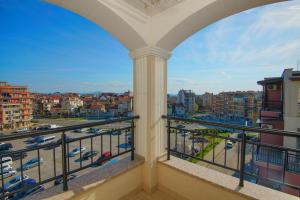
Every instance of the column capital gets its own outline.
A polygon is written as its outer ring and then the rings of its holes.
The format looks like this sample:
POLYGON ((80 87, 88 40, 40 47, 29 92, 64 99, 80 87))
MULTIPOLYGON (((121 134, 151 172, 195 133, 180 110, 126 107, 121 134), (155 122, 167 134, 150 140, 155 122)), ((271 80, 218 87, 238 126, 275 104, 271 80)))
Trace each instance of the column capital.
POLYGON ((145 56, 151 56, 149 55, 156 56, 163 58, 167 60, 171 55, 171 51, 166 50, 155 46, 148 46, 146 47, 141 48, 131 51, 129 54, 132 59, 134 59, 145 56))

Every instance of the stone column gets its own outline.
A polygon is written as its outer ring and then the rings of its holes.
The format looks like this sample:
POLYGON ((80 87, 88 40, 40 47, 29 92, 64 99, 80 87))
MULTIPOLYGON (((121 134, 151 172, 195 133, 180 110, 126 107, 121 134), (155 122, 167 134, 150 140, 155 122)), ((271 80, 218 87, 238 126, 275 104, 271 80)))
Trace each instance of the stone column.
POLYGON ((144 157, 146 162, 145 162, 143 174, 144 174, 144 190, 147 192, 151 192, 155 190, 157 185, 156 164, 157 158, 166 152, 166 137, 167 139, 165 124, 166 126, 166 121, 162 119, 162 115, 167 113, 167 61, 170 55, 170 52, 156 47, 145 47, 147 48, 138 49, 130 53, 134 64, 134 87, 133 91, 134 95, 133 104, 133 110, 135 115, 139 115, 140 117, 136 122, 135 139, 136 149, 136 153, 144 157))

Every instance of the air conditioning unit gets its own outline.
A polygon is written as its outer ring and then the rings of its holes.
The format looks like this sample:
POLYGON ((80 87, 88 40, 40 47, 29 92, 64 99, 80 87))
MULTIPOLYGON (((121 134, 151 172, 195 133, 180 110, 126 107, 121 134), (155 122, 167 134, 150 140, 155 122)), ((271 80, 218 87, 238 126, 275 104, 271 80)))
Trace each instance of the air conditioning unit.
POLYGON ((277 90, 277 85, 273 84, 271 85, 267 85, 267 90, 277 90))

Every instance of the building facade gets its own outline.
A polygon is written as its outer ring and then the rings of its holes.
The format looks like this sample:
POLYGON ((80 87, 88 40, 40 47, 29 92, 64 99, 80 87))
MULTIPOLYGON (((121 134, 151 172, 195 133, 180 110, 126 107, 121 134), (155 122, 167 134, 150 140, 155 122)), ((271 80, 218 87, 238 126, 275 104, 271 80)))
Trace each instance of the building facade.
POLYGON ((196 96, 194 92, 191 91, 193 90, 183 90, 183 89, 178 92, 177 99, 176 103, 178 104, 182 104, 186 109, 187 112, 191 113, 195 111, 196 109, 196 96))
POLYGON ((22 128, 26 128, 30 127, 31 119, 32 121, 32 99, 31 94, 26 86, 12 86, 5 82, 0 82, 0 130, 5 130, 22 128))
MULTIPOLYGON (((285 69, 281 77, 266 78, 258 83, 263 86, 263 97, 261 115, 262 128, 268 128, 292 131, 299 131, 300 129, 299 102, 300 104, 300 72, 289 69, 285 69)), ((285 152, 272 149, 268 149, 260 147, 257 152, 256 164, 259 166, 259 176, 274 179, 274 181, 283 179, 286 183, 291 185, 300 186, 300 167, 299 163, 300 157, 293 152, 285 152)), ((289 137, 280 135, 273 135, 265 133, 261 133, 260 136, 262 143, 270 144, 278 146, 282 146, 288 148, 300 148, 300 143, 299 139, 289 137)), ((272 187, 285 192, 299 196, 299 191, 291 187, 280 185, 272 182, 272 187)), ((270 183, 266 183, 262 180, 260 184, 264 185, 265 184, 269 186, 270 183)))
POLYGON ((212 112, 219 117, 229 118, 236 119, 242 119, 249 120, 253 122, 254 122, 259 118, 259 114, 261 107, 262 92, 248 91, 237 91, 235 92, 222 92, 218 94, 213 96, 212 112))

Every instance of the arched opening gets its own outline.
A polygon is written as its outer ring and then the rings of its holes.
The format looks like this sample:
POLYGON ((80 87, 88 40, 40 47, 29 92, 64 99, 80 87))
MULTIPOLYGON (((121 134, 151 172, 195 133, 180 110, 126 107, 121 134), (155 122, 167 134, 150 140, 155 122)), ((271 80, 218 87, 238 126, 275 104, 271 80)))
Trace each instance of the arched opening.
MULTIPOLYGON (((253 126, 294 131, 298 131, 298 95, 292 97, 290 93, 299 94, 299 84, 292 74, 299 74, 299 64, 297 65, 300 55, 299 31, 300 27, 299 18, 299 1, 275 3, 239 13, 221 20, 201 30, 186 40, 173 50, 173 56, 169 59, 168 90, 168 114, 184 118, 189 117, 206 121, 253 126), (275 82, 267 82, 264 78, 270 79, 270 76, 275 82), (274 77, 278 78, 277 83, 274 77), (289 110, 293 107, 294 111, 289 110)), ((282 151, 271 151, 267 148, 254 150, 249 147, 246 157, 246 170, 256 170, 257 176, 249 176, 246 180, 289 193, 298 195, 298 189, 285 187, 281 180, 291 183, 296 180, 300 180, 298 175, 285 177, 283 167, 289 165, 283 162, 273 167, 268 164, 276 158, 281 159, 282 151), (268 153, 272 155, 269 161, 263 162, 262 154, 267 155, 268 153), (257 177, 269 178, 273 180, 262 180, 257 177), (252 157, 252 150, 256 156, 252 157)), ((217 141, 212 137, 199 138, 194 144, 192 140, 183 141, 185 134, 178 134, 177 142, 173 141, 179 145, 175 148, 192 152, 192 144, 198 158, 204 158, 201 152, 205 152, 207 161, 214 160, 217 164, 229 166, 235 169, 238 161, 238 144, 228 143, 228 151, 224 146, 224 142, 217 141), (218 151, 213 152, 217 156, 213 159, 211 143, 216 143, 218 151)), ((265 134, 252 134, 253 140, 259 140, 263 143, 289 147, 298 149, 295 138, 265 134)), ((232 175, 239 176, 235 172, 200 161, 198 165, 204 165, 232 175)), ((215 127, 209 126, 199 127, 195 124, 195 129, 201 129, 205 127, 213 132, 215 127)), ((232 137, 238 136, 238 132, 232 132, 232 137)), ((225 134, 220 130, 220 134, 225 134)))

